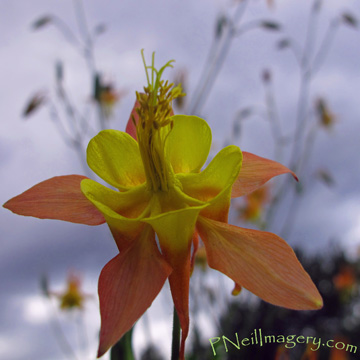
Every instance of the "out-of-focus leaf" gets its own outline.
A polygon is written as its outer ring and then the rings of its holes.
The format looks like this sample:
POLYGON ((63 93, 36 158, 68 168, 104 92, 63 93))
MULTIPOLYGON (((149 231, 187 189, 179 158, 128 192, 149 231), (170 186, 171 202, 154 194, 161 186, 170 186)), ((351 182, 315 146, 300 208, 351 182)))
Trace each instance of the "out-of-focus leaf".
POLYGON ((212 288, 208 286, 206 286, 204 290, 205 290, 205 292, 208 297, 211 304, 214 304, 216 300, 216 295, 213 288, 212 288))
POLYGON ((162 360, 164 359, 156 346, 151 344, 142 352, 140 360, 162 360))
POLYGON ((253 112, 253 109, 251 107, 247 107, 238 111, 236 115, 236 120, 239 121, 243 120, 250 116, 253 112))
POLYGON ((134 357, 132 351, 132 339, 133 327, 111 348, 110 353, 110 360, 120 360, 125 359, 134 360, 134 357))
POLYGON ((262 79, 265 84, 269 83, 270 81, 271 83, 272 76, 271 71, 268 69, 264 69, 262 72, 262 79))
POLYGON ((225 15, 221 15, 217 20, 215 32, 215 37, 218 39, 222 36, 223 32, 224 29, 228 22, 227 18, 225 15))
POLYGON ((98 102, 100 102, 100 98, 102 90, 101 79, 100 75, 98 74, 96 74, 94 79, 93 98, 98 102))
POLYGON ((27 117, 34 113, 34 111, 38 109, 39 107, 45 103, 46 98, 44 94, 42 93, 35 93, 30 99, 26 105, 24 110, 23 113, 23 117, 27 117))
POLYGON ((47 297, 49 297, 50 293, 49 291, 48 278, 46 274, 43 274, 41 277, 40 281, 40 285, 42 293, 47 297))
POLYGON ((321 8, 322 2, 322 0, 318 0, 314 2, 313 7, 313 11, 315 12, 319 12, 321 8))
POLYGON ((240 136, 241 130, 241 126, 239 122, 240 121, 235 121, 233 125, 233 137, 235 137, 235 138, 240 136))
POLYGON ((63 79, 64 73, 63 67, 63 63, 59 60, 58 60, 55 65, 56 81, 59 83, 61 83, 63 79))
POLYGON ((94 34, 96 35, 100 35, 107 31, 107 26, 105 24, 101 23, 102 24, 98 24, 94 29, 94 34))
POLYGON ((274 21, 270 21, 264 20, 265 21, 261 21, 261 27, 263 27, 265 29, 273 31, 279 31, 281 29, 281 25, 278 23, 274 21))
POLYGON ((274 6, 274 0, 266 0, 268 8, 273 8, 274 6))
POLYGON ((333 126, 335 122, 335 118, 331 111, 329 109, 328 105, 324 99, 323 98, 319 98, 316 102, 315 107, 316 105, 316 109, 318 116, 320 125, 324 128, 328 130, 330 130, 333 126))
POLYGON ((329 187, 333 187, 335 184, 335 182, 332 176, 328 171, 322 169, 317 172, 317 176, 325 185, 329 187))
POLYGON ((48 15, 44 16, 43 16, 38 19, 32 24, 32 28, 35 30, 37 30, 47 25, 52 22, 52 17, 48 15))
POLYGON ((286 38, 282 39, 277 43, 277 48, 280 50, 282 50, 289 47, 291 43, 290 39, 286 38))
POLYGON ((343 13, 342 15, 342 19, 344 22, 346 24, 352 27, 356 28, 358 24, 358 22, 354 15, 350 13, 343 13))
POLYGON ((303 193, 304 189, 304 187, 302 183, 298 182, 296 182, 295 187, 296 192, 299 196, 300 195, 303 193))
MULTIPOLYGON (((188 74, 186 70, 187 69, 182 69, 178 70, 174 78, 174 86, 176 86, 180 85, 183 93, 186 93, 188 85, 188 74)), ((183 109, 185 105, 186 101, 186 97, 184 96, 180 96, 174 100, 175 104, 176 105, 178 109, 183 109)))

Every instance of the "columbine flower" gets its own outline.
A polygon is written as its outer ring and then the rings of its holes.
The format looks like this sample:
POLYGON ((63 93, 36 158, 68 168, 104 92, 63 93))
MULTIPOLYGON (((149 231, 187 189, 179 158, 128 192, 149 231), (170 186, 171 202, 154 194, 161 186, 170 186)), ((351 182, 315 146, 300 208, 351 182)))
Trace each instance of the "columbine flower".
POLYGON ((238 209, 240 218, 246 221, 251 221, 255 222, 260 219, 263 211, 264 207, 269 200, 269 190, 267 186, 262 186, 262 187, 249 194, 245 196, 245 206, 238 209))
POLYGON ((290 359, 289 350, 290 349, 286 348, 284 344, 281 344, 277 347, 274 360, 288 360, 290 359))
POLYGON ((257 189, 274 176, 291 172, 287 168, 273 161, 240 151, 237 146, 229 146, 221 150, 205 169, 201 170, 208 156, 211 144, 211 130, 205 121, 197 117, 181 115, 172 116, 172 100, 181 95, 181 89, 161 80, 161 76, 166 67, 171 66, 170 61, 158 71, 153 66, 146 66, 148 85, 141 94, 137 93, 137 101, 127 128, 130 134, 114 130, 103 130, 89 142, 87 153, 87 161, 91 169, 100 177, 118 190, 112 190, 94 181, 78 175, 56 177, 41 183, 7 202, 4 206, 18 214, 62 220, 96 226, 106 221, 121 252, 105 266, 99 278, 99 290, 101 321, 100 342, 98 356, 102 355, 127 332, 151 304, 162 288, 165 281, 169 279, 172 296, 182 329, 180 358, 184 359, 184 347, 189 328, 189 283, 193 253, 191 252, 192 242, 196 250, 199 234, 205 246, 209 266, 227 275, 235 282, 272 304, 293 309, 316 309, 322 307, 322 299, 313 283, 286 242, 272 233, 245 229, 227 224, 231 198, 245 195, 257 189), (159 248, 155 240, 155 233, 159 240, 159 248))
MULTIPOLYGON (((334 339, 331 347, 329 360, 349 360, 350 358, 348 354, 348 350, 343 348, 337 347, 336 344, 341 343, 345 344, 348 346, 352 346, 347 344, 349 344, 349 340, 345 337, 341 335, 337 335, 334 339)), ((351 352, 353 347, 350 347, 350 352, 351 352)))
POLYGON ((354 292, 357 286, 356 278, 356 274, 354 268, 350 265, 346 265, 341 267, 339 272, 337 274, 333 279, 333 283, 340 296, 340 299, 345 302, 349 300, 354 292))
POLYGON ((81 287, 81 279, 74 272, 70 272, 68 276, 67 283, 67 289, 63 292, 51 292, 48 294, 53 295, 59 299, 60 303, 60 308, 63 310, 71 310, 76 308, 79 309, 83 309, 83 306, 85 299, 90 297, 91 295, 86 294, 82 292, 81 287))
POLYGON ((125 90, 118 91, 111 82, 107 82, 103 81, 99 74, 95 79, 94 99, 100 106, 103 112, 104 116, 108 119, 113 115, 113 111, 116 104, 125 96, 126 92, 125 90))
POLYGON ((308 343, 306 347, 305 351, 301 358, 301 360, 318 360, 318 351, 314 350, 314 344, 312 343, 308 343))
POLYGON ((320 125, 324 128, 330 130, 333 126, 335 122, 335 118, 333 114, 330 111, 327 104, 324 99, 321 98, 317 100, 316 105, 316 109, 319 120, 320 125))

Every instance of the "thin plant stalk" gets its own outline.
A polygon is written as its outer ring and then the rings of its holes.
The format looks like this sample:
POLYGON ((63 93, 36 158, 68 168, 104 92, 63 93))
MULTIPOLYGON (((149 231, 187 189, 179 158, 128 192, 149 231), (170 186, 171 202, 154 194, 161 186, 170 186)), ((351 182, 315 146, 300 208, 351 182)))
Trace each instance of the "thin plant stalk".
POLYGON ((180 350, 180 336, 181 330, 179 318, 176 310, 174 306, 173 315, 173 324, 172 339, 172 343, 171 360, 179 360, 180 350))

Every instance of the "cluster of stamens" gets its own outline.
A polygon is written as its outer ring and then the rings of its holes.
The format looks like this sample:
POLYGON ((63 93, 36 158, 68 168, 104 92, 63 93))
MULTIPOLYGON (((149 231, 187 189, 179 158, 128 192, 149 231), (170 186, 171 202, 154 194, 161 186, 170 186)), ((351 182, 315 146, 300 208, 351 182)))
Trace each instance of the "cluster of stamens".
POLYGON ((170 117, 173 115, 172 108, 172 102, 175 98, 186 95, 182 92, 181 85, 174 86, 174 84, 170 84, 160 79, 162 72, 166 67, 171 66, 171 62, 169 62, 157 72, 153 65, 148 67, 145 65, 148 82, 148 86, 144 88, 144 93, 135 93, 140 106, 136 110, 140 120, 136 123, 134 116, 132 118, 137 130, 137 137, 147 179, 147 182, 153 192, 160 190, 168 191, 172 183, 173 173, 171 166, 165 158, 165 142, 173 126, 173 122, 170 117), (149 67, 152 71, 152 78, 150 82, 147 70, 149 67), (156 78, 154 80, 154 74, 156 74, 156 78))

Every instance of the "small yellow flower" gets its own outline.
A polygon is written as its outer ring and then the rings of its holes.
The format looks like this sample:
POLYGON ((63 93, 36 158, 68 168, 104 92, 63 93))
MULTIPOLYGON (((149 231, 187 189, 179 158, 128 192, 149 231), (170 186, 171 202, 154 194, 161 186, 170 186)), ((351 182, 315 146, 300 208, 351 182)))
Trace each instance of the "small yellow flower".
POLYGON ((195 265, 201 268, 202 271, 206 271, 207 267, 207 262, 206 251, 204 246, 201 246, 197 251, 195 257, 195 265))
POLYGON ((82 292, 81 287, 81 280, 79 276, 72 272, 70 272, 68 276, 67 283, 67 289, 63 292, 49 292, 49 295, 52 295, 58 298, 60 302, 60 307, 62 310, 83 309, 85 299, 91 296, 86 294, 82 292))
POLYGON ((96 76, 96 81, 94 99, 100 106, 105 117, 109 118, 113 115, 114 107, 121 99, 126 93, 124 90, 120 91, 116 90, 112 83, 106 83, 102 80, 100 76, 96 76))
POLYGON ((245 201, 245 206, 240 208, 239 209, 239 217, 246 221, 257 221, 261 217, 264 207, 269 199, 269 190, 267 186, 264 186, 249 194, 244 197, 245 201))
POLYGON ((317 100, 316 104, 316 108, 319 120, 320 125, 326 129, 328 129, 328 130, 332 128, 335 122, 335 118, 333 114, 331 113, 325 100, 321 98, 317 100))
POLYGON ((353 267, 349 265, 348 265, 341 267, 341 268, 339 272, 333 279, 333 283, 335 287, 338 291, 340 296, 340 299, 344 302, 348 301, 351 297, 355 288, 357 287, 356 276, 355 271, 353 267))

